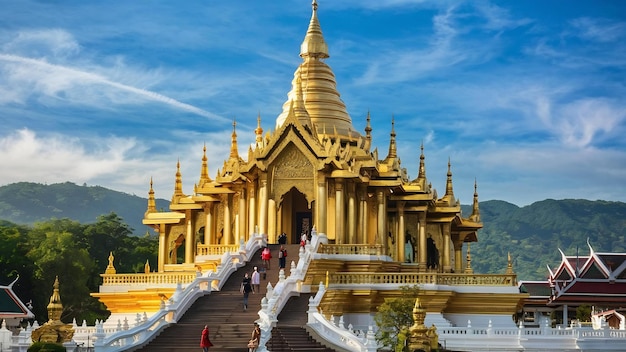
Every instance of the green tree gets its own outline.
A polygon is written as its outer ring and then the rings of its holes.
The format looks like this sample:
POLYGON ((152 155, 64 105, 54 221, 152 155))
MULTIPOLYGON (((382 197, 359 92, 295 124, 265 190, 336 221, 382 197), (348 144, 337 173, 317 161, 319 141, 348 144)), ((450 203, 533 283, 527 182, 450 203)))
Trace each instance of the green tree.
POLYGON ((415 303, 415 300, 419 293, 419 287, 417 286, 405 286, 401 287, 402 293, 400 297, 396 298, 386 298, 384 303, 380 305, 374 319, 378 327, 376 335, 376 340, 381 344, 385 346, 393 346, 394 349, 405 342, 400 338, 413 323, 412 311, 415 303))
MULTIPOLYGON (((80 321, 90 316, 87 312, 93 304, 88 301, 93 300, 87 285, 88 278, 93 272, 94 263, 88 251, 77 244, 74 235, 68 231, 46 231, 43 238, 34 239, 38 245, 31 248, 27 255, 35 267, 34 278, 40 282, 39 289, 35 294, 36 298, 34 308, 39 321, 46 310, 47 303, 52 293, 53 284, 55 277, 59 276, 61 298, 64 308, 61 320, 67 322, 75 318, 80 321)), ((49 224, 45 224, 42 228, 47 228, 49 224)))
POLYGON ((587 305, 581 305, 577 307, 576 312, 576 319, 581 322, 587 322, 591 321, 591 306, 587 305))

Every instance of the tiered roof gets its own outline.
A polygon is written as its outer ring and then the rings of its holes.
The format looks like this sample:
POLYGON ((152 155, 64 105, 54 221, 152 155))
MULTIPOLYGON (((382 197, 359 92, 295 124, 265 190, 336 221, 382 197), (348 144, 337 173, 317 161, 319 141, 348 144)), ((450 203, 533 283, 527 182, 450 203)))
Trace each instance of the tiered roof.
POLYGON ((549 305, 578 303, 603 304, 611 306, 620 306, 626 304, 626 253, 596 253, 588 242, 590 253, 586 256, 567 256, 561 251, 562 261, 556 270, 550 270, 548 281, 551 291, 549 305))

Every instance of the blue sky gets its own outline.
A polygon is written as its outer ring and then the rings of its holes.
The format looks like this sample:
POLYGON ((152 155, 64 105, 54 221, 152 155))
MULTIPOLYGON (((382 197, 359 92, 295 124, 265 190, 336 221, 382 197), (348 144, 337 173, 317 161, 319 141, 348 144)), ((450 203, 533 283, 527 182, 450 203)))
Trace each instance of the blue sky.
MULTIPOLYGON (((319 0, 318 15, 331 56, 326 61, 336 75, 337 87, 357 130, 363 131, 368 110, 372 115, 373 143, 385 157, 388 147, 392 115, 395 120, 399 156, 412 179, 417 175, 420 143, 424 142, 427 177, 441 195, 445 190, 447 162, 451 161, 456 196, 465 204, 471 203, 475 178, 481 200, 500 199, 522 206, 544 199, 580 198, 626 201, 626 4, 620 1, 513 1, 319 0)), ((157 198, 171 198, 177 161, 181 162, 184 192, 191 193, 200 173, 202 150, 206 142, 211 178, 228 155, 232 122, 236 118, 240 154, 245 157, 260 113, 264 130, 273 129, 300 60, 299 49, 311 16, 310 0, 230 1, 0 1, 0 152, 0 185, 23 181, 45 183, 70 182, 98 185, 145 197, 152 177, 157 198)))

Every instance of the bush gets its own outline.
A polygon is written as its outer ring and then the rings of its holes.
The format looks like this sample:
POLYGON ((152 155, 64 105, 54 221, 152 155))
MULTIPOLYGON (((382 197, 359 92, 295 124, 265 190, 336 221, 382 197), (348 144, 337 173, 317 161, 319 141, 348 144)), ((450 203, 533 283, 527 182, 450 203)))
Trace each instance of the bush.
POLYGON ((30 346, 27 350, 27 352, 66 352, 66 348, 63 346, 59 344, 46 342, 36 342, 30 346))

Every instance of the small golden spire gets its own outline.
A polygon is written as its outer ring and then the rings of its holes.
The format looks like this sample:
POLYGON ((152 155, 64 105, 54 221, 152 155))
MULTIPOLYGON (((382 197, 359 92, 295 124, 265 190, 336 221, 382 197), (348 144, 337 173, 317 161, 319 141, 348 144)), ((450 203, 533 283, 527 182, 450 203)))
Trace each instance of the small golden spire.
POLYGON ((150 273, 150 269, 149 260, 147 259, 145 264, 144 267, 144 272, 145 274, 149 274, 150 273))
POLYGON ((148 200, 148 204, 146 214, 156 212, 156 208, 155 193, 153 189, 153 180, 151 176, 150 183, 150 188, 148 193, 149 197, 148 200))
POLYGON ((418 174, 418 180, 424 180, 426 179, 425 162, 424 147, 423 140, 420 147, 421 152, 420 153, 420 158, 418 174))
POLYGON ((507 257, 507 265, 506 274, 514 274, 513 268, 513 264, 512 259, 510 252, 508 252, 507 257))
POLYGON ((175 180, 175 186, 173 198, 173 201, 178 198, 182 196, 184 196, 182 189, 182 175, 180 171, 180 160, 178 160, 177 163, 177 168, 175 180))
POLYGON ((391 124, 392 126, 390 134, 390 139, 389 150, 388 155, 385 161, 388 161, 393 160, 397 158, 396 135, 395 130, 395 119, 393 115, 392 116, 391 124))
POLYGON ((49 303, 47 307, 49 320, 50 322, 55 321, 60 321, 63 309, 62 303, 60 298, 59 287, 59 280, 57 275, 53 285, 53 292, 50 298, 49 303))
POLYGON ((255 140, 256 144, 256 148, 259 149, 263 147, 263 130, 261 126, 261 118, 260 113, 259 111, 257 118, 257 127, 255 130, 255 136, 256 136, 255 140))
POLYGON ((472 209, 472 213, 470 216, 470 220, 474 222, 480 222, 480 216, 479 203, 477 189, 477 182, 475 178, 474 189, 473 204, 472 209))
POLYGON ((294 113, 296 118, 297 118, 301 125, 311 127, 312 123, 308 112, 306 108, 304 98, 302 86, 302 80, 299 75, 296 80, 296 99, 294 103, 294 113))
POLYGON ((236 125, 236 121, 234 119, 233 121, 233 131, 231 137, 231 147, 229 159, 239 159, 237 143, 236 125))
POLYGON ((449 157, 448 164, 447 178, 446 185, 446 191, 443 198, 447 200, 449 205, 453 205, 455 201, 453 190, 452 174, 451 169, 451 162, 449 157))
POLYGON ((201 187, 208 183, 212 182, 211 181, 209 174, 208 165, 208 159, 206 153, 207 148, 206 147, 206 143, 204 143, 203 150, 202 164, 201 169, 201 173, 200 177, 199 184, 201 187))
POLYGON ((312 5, 312 14, 309 26, 303 42, 301 45, 301 49, 300 56, 303 58, 309 57, 316 58, 329 58, 328 47, 323 37, 320 24, 317 15, 317 2, 313 0, 312 5))
POLYGON ((366 120, 366 126, 364 130, 365 132, 365 137, 364 150, 369 152, 369 151, 371 147, 372 137, 371 132, 372 132, 370 112, 368 109, 366 120))

